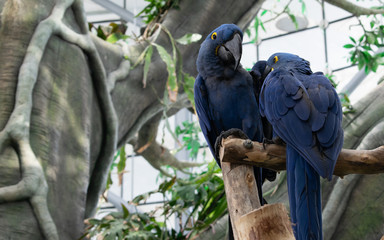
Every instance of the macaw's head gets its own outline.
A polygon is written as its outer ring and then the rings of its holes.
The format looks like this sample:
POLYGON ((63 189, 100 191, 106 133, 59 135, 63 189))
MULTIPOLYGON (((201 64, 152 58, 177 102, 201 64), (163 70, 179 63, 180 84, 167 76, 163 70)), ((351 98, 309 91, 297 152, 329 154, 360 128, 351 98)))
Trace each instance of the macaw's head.
POLYGON ((224 24, 212 31, 207 37, 201 45, 199 53, 197 60, 197 67, 200 74, 216 74, 220 71, 224 71, 224 68, 229 68, 236 72, 239 65, 242 53, 242 40, 243 34, 239 27, 234 24, 224 24))
POLYGON ((296 71, 306 74, 311 74, 312 72, 310 68, 310 63, 304 59, 303 59, 296 55, 288 53, 274 53, 267 61, 267 69, 270 69, 271 71, 279 69, 293 70, 296 71))
POLYGON ((256 62, 252 68, 250 72, 254 80, 260 81, 262 83, 265 79, 269 71, 265 69, 267 69, 267 62, 263 60, 259 60, 261 61, 256 62))

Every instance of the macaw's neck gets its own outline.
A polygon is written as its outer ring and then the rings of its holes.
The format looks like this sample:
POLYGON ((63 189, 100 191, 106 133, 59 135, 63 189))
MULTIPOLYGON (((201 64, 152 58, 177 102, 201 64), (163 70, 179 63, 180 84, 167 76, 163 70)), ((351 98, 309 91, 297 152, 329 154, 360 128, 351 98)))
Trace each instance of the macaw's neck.
POLYGON ((205 59, 198 59, 197 64, 197 69, 200 75, 204 78, 214 77, 231 78, 233 77, 241 66, 239 66, 236 70, 234 64, 231 64, 225 63, 216 57, 217 58, 205 59))

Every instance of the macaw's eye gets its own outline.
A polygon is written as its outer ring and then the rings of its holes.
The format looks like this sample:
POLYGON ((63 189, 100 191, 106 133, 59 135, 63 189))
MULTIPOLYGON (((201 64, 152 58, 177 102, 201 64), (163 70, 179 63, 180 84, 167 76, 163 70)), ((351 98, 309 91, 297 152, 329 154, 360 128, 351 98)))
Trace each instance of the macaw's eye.
POLYGON ((276 55, 274 58, 274 63, 278 62, 278 57, 276 55))
POLYGON ((211 35, 211 39, 214 40, 217 38, 217 33, 215 32, 211 35))

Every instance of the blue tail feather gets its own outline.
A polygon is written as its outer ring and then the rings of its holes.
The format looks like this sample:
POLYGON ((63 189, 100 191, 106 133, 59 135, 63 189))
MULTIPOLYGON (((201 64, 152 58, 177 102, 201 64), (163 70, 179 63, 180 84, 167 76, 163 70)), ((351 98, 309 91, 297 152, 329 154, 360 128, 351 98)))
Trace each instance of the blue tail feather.
POLYGON ((297 240, 321 240, 322 238, 321 194, 320 181, 320 176, 298 152, 289 146, 287 146, 287 177, 291 219, 295 236, 297 240))

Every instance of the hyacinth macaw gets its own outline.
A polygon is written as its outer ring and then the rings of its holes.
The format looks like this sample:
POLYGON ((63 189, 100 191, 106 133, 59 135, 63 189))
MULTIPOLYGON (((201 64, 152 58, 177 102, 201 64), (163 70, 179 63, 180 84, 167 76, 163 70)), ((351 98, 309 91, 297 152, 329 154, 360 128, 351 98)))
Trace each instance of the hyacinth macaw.
MULTIPOLYGON (((196 64, 199 73, 194 84, 194 97, 196 109, 201 129, 211 151, 214 156, 217 163, 220 167, 220 160, 218 156, 218 145, 220 144, 221 132, 229 130, 233 134, 243 138, 248 138, 252 140, 261 141, 263 137, 263 131, 262 124, 254 89, 254 84, 251 74, 244 69, 240 64, 242 49, 242 40, 243 34, 239 27, 233 24, 224 24, 211 32, 202 43, 199 52, 196 64)), ((270 180, 274 180, 276 174, 268 169, 264 171, 260 168, 255 167, 254 170, 257 187, 258 187, 260 204, 264 203, 262 196, 262 183, 266 177, 270 180)), ((230 239, 234 238, 230 227, 230 239)))
MULTIPOLYGON (((242 52, 242 40, 243 34, 239 27, 233 24, 224 24, 211 32, 206 38, 201 45, 196 64, 199 73, 194 84, 194 95, 196 110, 198 116, 201 129, 210 149, 220 167, 220 161, 215 145, 217 139, 223 131, 239 129, 251 140, 261 141, 263 137, 263 133, 261 119, 254 91, 254 86, 252 76, 240 65, 240 61, 242 52)), ((259 193, 260 202, 263 204, 261 188, 263 180, 262 168, 255 168, 255 176, 259 193)), ((269 173, 268 179, 273 180, 276 174, 269 171, 265 171, 269 173)), ((232 131, 233 134, 243 137, 242 133, 232 131)))
POLYGON ((274 134, 282 139, 287 145, 287 177, 291 219, 295 236, 297 240, 322 239, 322 230, 320 180, 320 176, 331 180, 335 164, 343 144, 343 131, 341 126, 342 118, 342 109, 338 95, 328 79, 320 72, 312 73, 309 62, 295 55, 286 53, 275 53, 267 60, 267 67, 272 70, 265 79, 260 96, 260 109, 261 115, 266 117, 273 127, 274 134))

